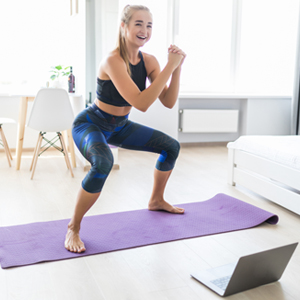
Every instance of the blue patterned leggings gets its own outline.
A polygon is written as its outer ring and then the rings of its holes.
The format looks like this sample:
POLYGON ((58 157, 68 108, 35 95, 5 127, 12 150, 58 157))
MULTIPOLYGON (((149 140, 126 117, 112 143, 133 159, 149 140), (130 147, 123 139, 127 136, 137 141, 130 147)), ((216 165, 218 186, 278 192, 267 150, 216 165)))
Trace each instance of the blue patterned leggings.
POLYGON ((91 193, 97 193, 101 191, 106 179, 110 172, 113 166, 113 156, 108 144, 127 149, 152 152, 160 154, 156 164, 157 169, 163 171, 168 171, 173 169, 180 150, 180 144, 173 138, 159 131, 133 122, 128 119, 128 115, 119 117, 108 114, 101 110, 94 104, 81 112, 75 119, 73 124, 72 133, 74 141, 79 150, 82 154, 91 164, 91 168, 82 182, 83 189, 91 193))

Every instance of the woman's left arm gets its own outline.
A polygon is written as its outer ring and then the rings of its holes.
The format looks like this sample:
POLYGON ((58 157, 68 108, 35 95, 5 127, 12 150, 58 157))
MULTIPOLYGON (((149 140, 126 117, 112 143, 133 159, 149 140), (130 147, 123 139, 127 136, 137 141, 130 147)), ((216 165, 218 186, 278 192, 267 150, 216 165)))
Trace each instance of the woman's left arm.
MULTIPOLYGON (((183 56, 183 59, 180 65, 176 68, 172 74, 171 80, 169 86, 164 88, 159 97, 160 100, 163 105, 168 108, 172 108, 175 104, 177 100, 179 92, 180 80, 181 67, 186 56, 186 55, 182 50, 177 47, 173 45, 171 45, 168 50, 168 52, 171 52, 176 53, 183 56)), ((160 72, 160 68, 158 63, 156 60, 156 66, 149 76, 150 81, 153 82, 159 73, 160 72)))

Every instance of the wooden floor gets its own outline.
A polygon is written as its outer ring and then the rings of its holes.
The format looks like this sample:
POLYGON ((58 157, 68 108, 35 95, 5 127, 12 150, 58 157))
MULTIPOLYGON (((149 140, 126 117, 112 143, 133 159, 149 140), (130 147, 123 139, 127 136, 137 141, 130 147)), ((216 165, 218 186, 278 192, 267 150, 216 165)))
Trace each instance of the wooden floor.
MULTIPOLYGON (((182 147, 175 169, 168 184, 165 197, 171 204, 176 204, 207 200, 218 193, 224 193, 279 215, 280 220, 277 226, 265 224, 252 229, 173 242, 127 250, 55 262, 43 263, 30 266, 0 270, 0 300, 7 300, 59 300, 64 299, 87 300, 167 300, 221 299, 217 295, 190 277, 191 272, 232 262, 242 255, 264 250, 300 240, 300 217, 238 186, 234 187, 227 185, 227 150, 225 146, 182 147)), ((31 153, 24 153, 20 171, 15 170, 15 158, 11 169, 9 168, 4 152, 0 152, 0 226, 4 226, 51 220, 70 218, 73 211, 77 191, 85 174, 81 167, 74 169, 75 178, 71 178, 63 158, 52 152, 47 156, 39 158, 34 179, 30 180, 29 166, 31 153)), ((146 208, 152 185, 153 169, 157 156, 153 154, 119 150, 120 169, 112 171, 107 181, 101 196, 88 215, 100 214, 146 208)), ((226 298, 239 300, 254 299, 270 299, 274 300, 289 299, 300 299, 300 246, 298 246, 281 280, 275 283, 234 295, 226 298)))

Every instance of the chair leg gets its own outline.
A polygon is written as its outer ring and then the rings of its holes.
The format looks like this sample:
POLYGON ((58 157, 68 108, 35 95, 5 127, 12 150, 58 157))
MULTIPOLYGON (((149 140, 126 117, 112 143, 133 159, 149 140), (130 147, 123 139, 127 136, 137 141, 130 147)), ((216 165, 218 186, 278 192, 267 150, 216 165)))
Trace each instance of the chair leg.
POLYGON ((76 167, 76 160, 75 156, 74 141, 72 136, 72 132, 71 129, 68 129, 67 132, 68 142, 70 155, 71 157, 71 161, 74 168, 76 167))
POLYGON ((59 137, 60 142, 62 150, 62 152, 64 155, 65 161, 68 169, 70 169, 67 161, 66 153, 68 153, 68 151, 65 147, 65 137, 64 133, 61 133, 61 136, 60 133, 57 133, 59 137))
POLYGON ((10 151, 7 144, 3 130, 1 126, 0 127, 0 133, 4 148, 8 161, 10 167, 11 167, 10 156, 10 151))
POLYGON ((58 134, 61 144, 65 158, 65 159, 67 166, 71 173, 71 176, 74 177, 74 175, 72 171, 72 169, 68 155, 68 153, 65 143, 64 139, 60 132, 58 134))
POLYGON ((11 152, 6 139, 5 135, 3 130, 2 129, 3 134, 3 138, 2 139, 4 144, 5 142, 6 147, 8 150, 9 155, 11 160, 13 160, 11 152))
POLYGON ((39 135, 36 146, 33 153, 33 156, 30 168, 30 171, 32 171, 33 164, 35 159, 36 153, 39 152, 39 148, 40 136, 40 132, 39 135))
POLYGON ((33 158, 33 162, 32 160, 33 165, 32 176, 31 174, 31 178, 32 180, 35 172, 35 170, 36 166, 38 157, 39 156, 39 152, 43 138, 43 137, 40 132, 39 134, 38 141, 35 153, 35 156, 33 158))

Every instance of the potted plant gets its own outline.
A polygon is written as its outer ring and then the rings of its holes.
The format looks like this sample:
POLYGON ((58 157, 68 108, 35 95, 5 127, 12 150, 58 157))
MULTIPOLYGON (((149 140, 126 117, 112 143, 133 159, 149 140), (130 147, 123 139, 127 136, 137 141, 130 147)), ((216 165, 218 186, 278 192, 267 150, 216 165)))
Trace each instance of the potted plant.
POLYGON ((61 66, 63 65, 58 65, 56 66, 52 66, 50 71, 50 78, 52 82, 51 86, 55 88, 61 88, 65 86, 66 86, 67 83, 67 78, 70 73, 70 66, 66 67, 61 66), (64 80, 64 76, 66 79, 66 80, 64 80))

